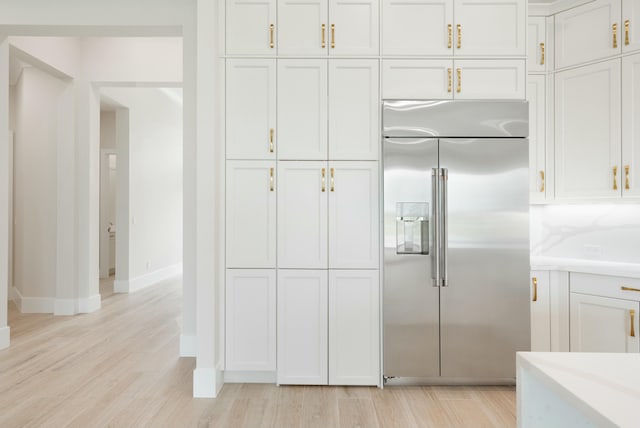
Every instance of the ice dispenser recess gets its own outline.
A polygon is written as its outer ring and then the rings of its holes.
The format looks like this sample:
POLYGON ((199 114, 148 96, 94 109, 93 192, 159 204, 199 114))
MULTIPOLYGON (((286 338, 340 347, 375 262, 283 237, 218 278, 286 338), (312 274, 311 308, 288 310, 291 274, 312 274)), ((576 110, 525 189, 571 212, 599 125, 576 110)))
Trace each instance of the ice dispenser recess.
POLYGON ((398 202, 396 205, 396 254, 429 254, 429 204, 417 202, 398 202))

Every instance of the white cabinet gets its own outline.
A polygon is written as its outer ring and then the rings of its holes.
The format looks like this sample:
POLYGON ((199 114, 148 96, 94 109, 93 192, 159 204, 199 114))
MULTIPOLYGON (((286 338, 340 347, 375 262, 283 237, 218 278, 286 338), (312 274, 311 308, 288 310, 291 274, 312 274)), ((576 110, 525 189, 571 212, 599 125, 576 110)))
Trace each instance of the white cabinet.
POLYGON ((275 55, 275 46, 276 0, 226 0, 226 51, 228 55, 275 55))
POLYGON ((377 162, 343 162, 329 162, 329 233, 328 237, 329 245, 329 268, 356 269, 377 268, 379 264, 379 255, 378 186, 378 167, 377 162))
POLYGON ((379 16, 377 0, 278 0, 278 54, 283 55, 304 55, 308 56, 321 55, 377 55, 379 42, 378 27, 379 16))
POLYGON ((277 330, 278 334, 277 353, 277 384, 299 384, 326 385, 328 381, 328 299, 327 270, 284 270, 280 269, 278 273, 277 298, 277 330))
POLYGON ((274 269, 269 270, 251 269, 227 269, 226 274, 225 309, 225 323, 226 345, 225 369, 231 371, 276 371, 276 273, 274 269))
POLYGON ((528 70, 530 72, 544 72, 546 69, 547 57, 546 28, 546 17, 529 17, 528 21, 527 44, 528 70))
POLYGON ((571 293, 570 302, 570 341, 571 351, 586 352, 639 352, 638 336, 640 327, 638 323, 639 305, 637 301, 633 301, 576 293, 571 293))
POLYGON ((622 60, 622 160, 621 181, 622 193, 624 197, 640 197, 640 83, 640 54, 626 56, 622 60))
POLYGON ((612 199, 620 197, 622 168, 620 168, 621 152, 620 107, 621 103, 620 84, 620 60, 616 59, 558 73, 555 78, 555 196, 559 199, 584 198, 599 199, 612 199))
POLYGON ((546 191, 546 171, 545 167, 546 143, 546 76, 542 75, 529 75, 527 94, 529 102, 529 150, 530 202, 544 202, 546 191))
POLYGON ((382 99, 453 99, 453 64, 451 60, 382 60, 382 99))
POLYGON ((276 268, 276 210, 275 181, 275 162, 269 161, 227 161, 226 180, 226 263, 229 268, 276 268))
POLYGON ((228 59, 226 66, 226 159, 275 159, 276 91, 276 61, 267 59, 228 59))
POLYGON ((328 265, 327 256, 327 198, 330 178, 326 162, 315 162, 279 161, 278 166, 278 238, 277 242, 278 252, 278 268, 326 269, 328 265))
POLYGON ((278 115, 278 159, 311 160, 325 160, 327 155, 327 60, 306 59, 304 60, 278 60, 278 97, 277 101, 278 115))
POLYGON ((551 349, 551 324, 550 301, 550 277, 548 271, 532 271, 531 276, 530 310, 531 324, 531 351, 538 352, 549 352, 551 349))
POLYGON ((526 83, 525 60, 454 60, 455 69, 454 76, 454 99, 525 99, 526 83))
POLYGON ((559 13, 555 17, 555 64, 557 68, 563 68, 619 54, 624 41, 624 29, 620 26, 621 8, 621 0, 597 0, 559 13))
POLYGON ((378 159, 379 145, 379 60, 356 60, 329 60, 329 67, 328 109, 329 127, 329 159, 348 160, 373 160, 378 159))
POLYGON ((379 317, 380 310, 379 293, 379 276, 377 270, 331 270, 329 276, 329 385, 378 385, 380 374, 380 340, 379 317))
POLYGON ((636 0, 622 0, 622 23, 624 34, 622 50, 624 52, 630 52, 640 49, 640 3, 636 0))

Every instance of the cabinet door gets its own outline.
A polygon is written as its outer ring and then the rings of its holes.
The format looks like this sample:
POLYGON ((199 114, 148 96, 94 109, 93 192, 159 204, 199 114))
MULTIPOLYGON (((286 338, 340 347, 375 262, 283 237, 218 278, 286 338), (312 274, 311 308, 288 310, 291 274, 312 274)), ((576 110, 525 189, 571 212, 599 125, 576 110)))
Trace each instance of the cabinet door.
POLYGON ((453 99, 453 62, 449 60, 384 60, 382 64, 382 91, 384 99, 453 99))
POLYGON ((531 351, 538 352, 549 352, 551 349, 551 332, 550 295, 550 280, 548 271, 532 271, 531 274, 530 312, 531 322, 531 351))
POLYGON ((226 0, 226 51, 228 55, 275 55, 275 46, 276 0, 226 0))
POLYGON ((619 54, 623 43, 623 35, 624 31, 620 26, 621 9, 620 0, 597 0, 575 8, 559 13, 555 16, 555 64, 558 69, 619 54), (616 28, 615 44, 614 42, 614 24, 616 28))
POLYGON ((379 73, 378 60, 329 60, 329 159, 346 160, 374 160, 378 158, 379 146, 379 73))
POLYGON ((529 102, 529 154, 530 196, 530 202, 544 202, 546 190, 545 175, 545 162, 546 128, 545 124, 546 114, 545 108, 546 100, 546 87, 545 82, 547 78, 543 75, 529 75, 527 94, 529 102))
POLYGON ((526 52, 526 36, 527 16, 525 0, 457 0, 454 4, 454 13, 456 24, 454 30, 454 36, 455 56, 524 56, 526 52))
POLYGON ((640 3, 636 0, 622 0, 622 22, 623 32, 622 40, 623 44, 622 48, 623 52, 632 52, 640 49, 640 28, 638 27, 640 24, 640 3))
POLYGON ((375 161, 364 162, 330 162, 329 169, 329 268, 377 268, 379 264, 379 244, 378 167, 375 161))
POLYGON ((570 300, 570 351, 575 352, 614 352, 635 353, 639 352, 639 343, 638 339, 639 331, 638 315, 639 307, 638 302, 576 293, 571 293, 570 300))
POLYGON ((278 55, 305 55, 309 56, 320 55, 326 55, 329 44, 328 5, 327 0, 278 0, 278 55))
POLYGON ((330 0, 329 7, 329 23, 328 42, 330 47, 329 53, 333 55, 346 55, 350 56, 365 55, 379 55, 379 7, 378 0, 330 0))
POLYGON ((276 207, 275 184, 275 162, 267 161, 227 161, 226 182, 226 263, 229 268, 276 268, 276 207))
POLYGON ((343 271, 338 270, 330 270, 329 277, 329 385, 378 385, 380 378, 380 365, 379 276, 376 270, 343 271))
POLYGON ((228 269, 226 273, 225 314, 226 370, 247 371, 276 371, 276 269, 267 270, 253 269, 248 270, 240 269, 228 269))
POLYGON ((226 66, 226 149, 227 159, 275 159, 276 85, 276 60, 260 59, 228 59, 226 66))
POLYGON ((327 269, 327 195, 329 191, 329 173, 326 162, 294 162, 280 161, 278 165, 278 267, 287 268, 327 269))
POLYGON ((278 332, 277 355, 277 384, 327 385, 328 381, 328 276, 326 270, 306 270, 302 271, 290 270, 278 270, 277 315, 278 332))
POLYGON ((528 72, 544 72, 546 69, 546 55, 547 51, 546 38, 546 21, 545 17, 529 17, 528 23, 527 46, 528 68, 528 72))
POLYGON ((454 60, 455 69, 454 76, 454 99, 525 99, 526 81, 525 60, 454 60))
POLYGON ((428 55, 441 56, 453 54, 453 2, 449 0, 382 0, 382 52, 384 56, 421 56, 428 55))
POLYGON ((327 60, 278 60, 278 67, 278 155, 278 159, 309 160, 324 160, 327 156, 327 60))
POLYGON ((622 94, 622 161, 621 181, 623 196, 628 197, 640 197, 640 181, 637 180, 640 176, 640 54, 627 56, 622 59, 622 83, 623 87, 622 94))
POLYGON ((616 59, 609 61, 562 72, 555 74, 555 191, 557 199, 586 198, 615 199, 621 196, 620 183, 621 137, 620 106, 621 102, 620 85, 620 60, 616 59))

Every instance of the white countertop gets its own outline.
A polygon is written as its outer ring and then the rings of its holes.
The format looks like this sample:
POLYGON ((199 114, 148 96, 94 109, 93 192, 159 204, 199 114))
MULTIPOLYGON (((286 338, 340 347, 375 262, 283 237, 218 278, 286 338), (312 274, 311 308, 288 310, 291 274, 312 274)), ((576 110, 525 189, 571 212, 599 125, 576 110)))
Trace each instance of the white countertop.
POLYGON ((595 274, 619 276, 634 278, 640 278, 640 264, 614 262, 593 260, 536 256, 531 256, 531 270, 543 270, 564 271, 584 273, 595 274))
POLYGON ((640 354, 586 353, 545 353, 519 352, 517 356, 518 366, 529 371, 560 396, 594 422, 597 426, 614 427, 640 427, 640 354))

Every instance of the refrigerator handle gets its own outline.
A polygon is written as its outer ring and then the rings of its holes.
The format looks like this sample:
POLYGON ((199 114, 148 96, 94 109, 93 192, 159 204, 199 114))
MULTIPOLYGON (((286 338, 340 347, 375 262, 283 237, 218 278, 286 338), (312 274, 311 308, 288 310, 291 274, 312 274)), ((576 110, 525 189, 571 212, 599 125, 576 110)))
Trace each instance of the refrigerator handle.
POLYGON ((441 256, 442 260, 442 286, 448 286, 448 168, 441 168, 440 170, 441 177, 440 181, 442 186, 441 195, 441 230, 440 232, 442 245, 441 246, 442 252, 441 256))
POLYGON ((432 274, 432 284, 435 288, 440 286, 440 206, 440 177, 439 168, 432 168, 431 178, 432 190, 431 194, 432 198, 432 206, 433 218, 431 222, 432 234, 432 250, 431 254, 432 274))

